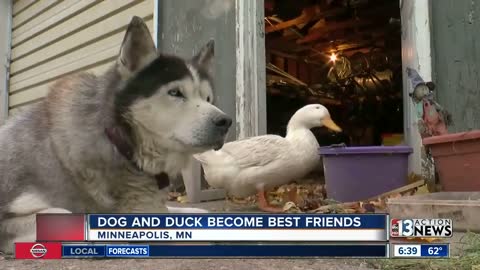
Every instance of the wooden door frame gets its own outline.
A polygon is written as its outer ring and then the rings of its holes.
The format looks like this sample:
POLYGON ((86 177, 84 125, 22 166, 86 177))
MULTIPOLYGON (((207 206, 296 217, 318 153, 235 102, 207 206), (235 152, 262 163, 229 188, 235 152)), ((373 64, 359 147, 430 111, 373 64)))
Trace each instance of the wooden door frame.
POLYGON ((3 44, 0 45, 0 126, 4 123, 8 116, 9 84, 9 69, 10 65, 11 45, 12 17, 12 13, 13 5, 12 0, 5 1, 1 1, 0 6, 0 27, 5 28, 0 31, 0 40, 3 44))
POLYGON ((402 63, 404 119, 404 131, 406 143, 413 148, 413 152, 409 158, 409 171, 423 176, 427 179, 433 177, 433 166, 425 156, 424 150, 417 123, 417 113, 415 105, 409 95, 413 91, 411 82, 407 75, 406 68, 409 67, 415 69, 425 81, 431 81, 432 77, 432 60, 431 33, 431 18, 430 14, 431 10, 430 4, 430 0, 400 0, 401 19, 402 27, 402 63))
POLYGON ((253 1, 245 0, 235 0, 236 30, 236 38, 237 40, 236 53, 236 131, 237 139, 266 134, 266 61, 265 48, 264 15, 264 0, 257 0, 253 1))

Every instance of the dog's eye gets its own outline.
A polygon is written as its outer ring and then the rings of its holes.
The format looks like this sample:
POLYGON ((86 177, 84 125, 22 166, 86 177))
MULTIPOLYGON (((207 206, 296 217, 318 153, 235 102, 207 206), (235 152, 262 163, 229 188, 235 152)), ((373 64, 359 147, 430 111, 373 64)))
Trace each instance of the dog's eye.
POLYGON ((211 100, 209 96, 208 96, 206 100, 207 102, 211 102, 209 101, 211 100))
POLYGON ((172 89, 168 91, 168 95, 176 97, 184 97, 180 90, 177 88, 173 88, 175 89, 172 89))

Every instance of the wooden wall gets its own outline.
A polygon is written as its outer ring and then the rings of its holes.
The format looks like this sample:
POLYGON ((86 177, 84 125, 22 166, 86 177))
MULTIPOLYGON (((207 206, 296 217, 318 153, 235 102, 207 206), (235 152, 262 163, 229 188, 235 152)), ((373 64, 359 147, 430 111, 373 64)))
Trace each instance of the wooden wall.
POLYGON ((12 47, 11 73, 9 89, 9 113, 14 114, 31 104, 43 98, 52 82, 64 75, 80 71, 103 72, 112 64, 118 53, 125 29, 133 15, 142 17, 146 22, 149 28, 153 34, 153 22, 154 0, 143 0, 139 1, 127 0, 45 0, 39 1, 29 0, 16 0, 13 4, 12 47))
POLYGON ((432 15, 432 41, 434 61, 433 67, 434 75, 434 81, 437 85, 437 95, 439 103, 446 107, 453 115, 454 126, 450 129, 450 133, 475 129, 480 129, 480 35, 480 5, 479 1, 463 0, 443 0, 441 1, 431 1, 432 15))
POLYGON ((11 16, 12 4, 11 0, 0 1, 0 125, 2 125, 6 119, 8 114, 8 108, 7 102, 8 96, 7 83, 8 73, 9 59, 8 55, 9 55, 10 44, 11 16))

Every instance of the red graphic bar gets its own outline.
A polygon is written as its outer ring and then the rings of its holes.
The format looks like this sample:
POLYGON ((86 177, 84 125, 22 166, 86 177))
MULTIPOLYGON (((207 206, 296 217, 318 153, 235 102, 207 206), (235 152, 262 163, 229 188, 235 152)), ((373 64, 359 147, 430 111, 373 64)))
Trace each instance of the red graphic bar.
POLYGON ((60 243, 48 242, 50 243, 31 242, 33 243, 15 243, 15 258, 18 259, 62 259, 62 244, 60 243))
POLYGON ((36 217, 36 237, 37 241, 85 241, 85 214, 38 214, 36 217))

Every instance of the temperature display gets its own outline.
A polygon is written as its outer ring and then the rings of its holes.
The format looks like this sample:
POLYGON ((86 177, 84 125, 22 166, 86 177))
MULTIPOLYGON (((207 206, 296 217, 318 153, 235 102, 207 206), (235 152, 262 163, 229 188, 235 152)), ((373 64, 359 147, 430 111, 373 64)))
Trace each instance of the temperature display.
POLYGON ((427 245, 422 245, 421 250, 421 256, 424 257, 448 257, 449 255, 449 248, 448 244, 429 244, 427 245))
POLYGON ((444 258, 449 257, 449 244, 393 244, 393 250, 392 248, 393 257, 417 257, 415 258, 424 257, 435 257, 444 258))

